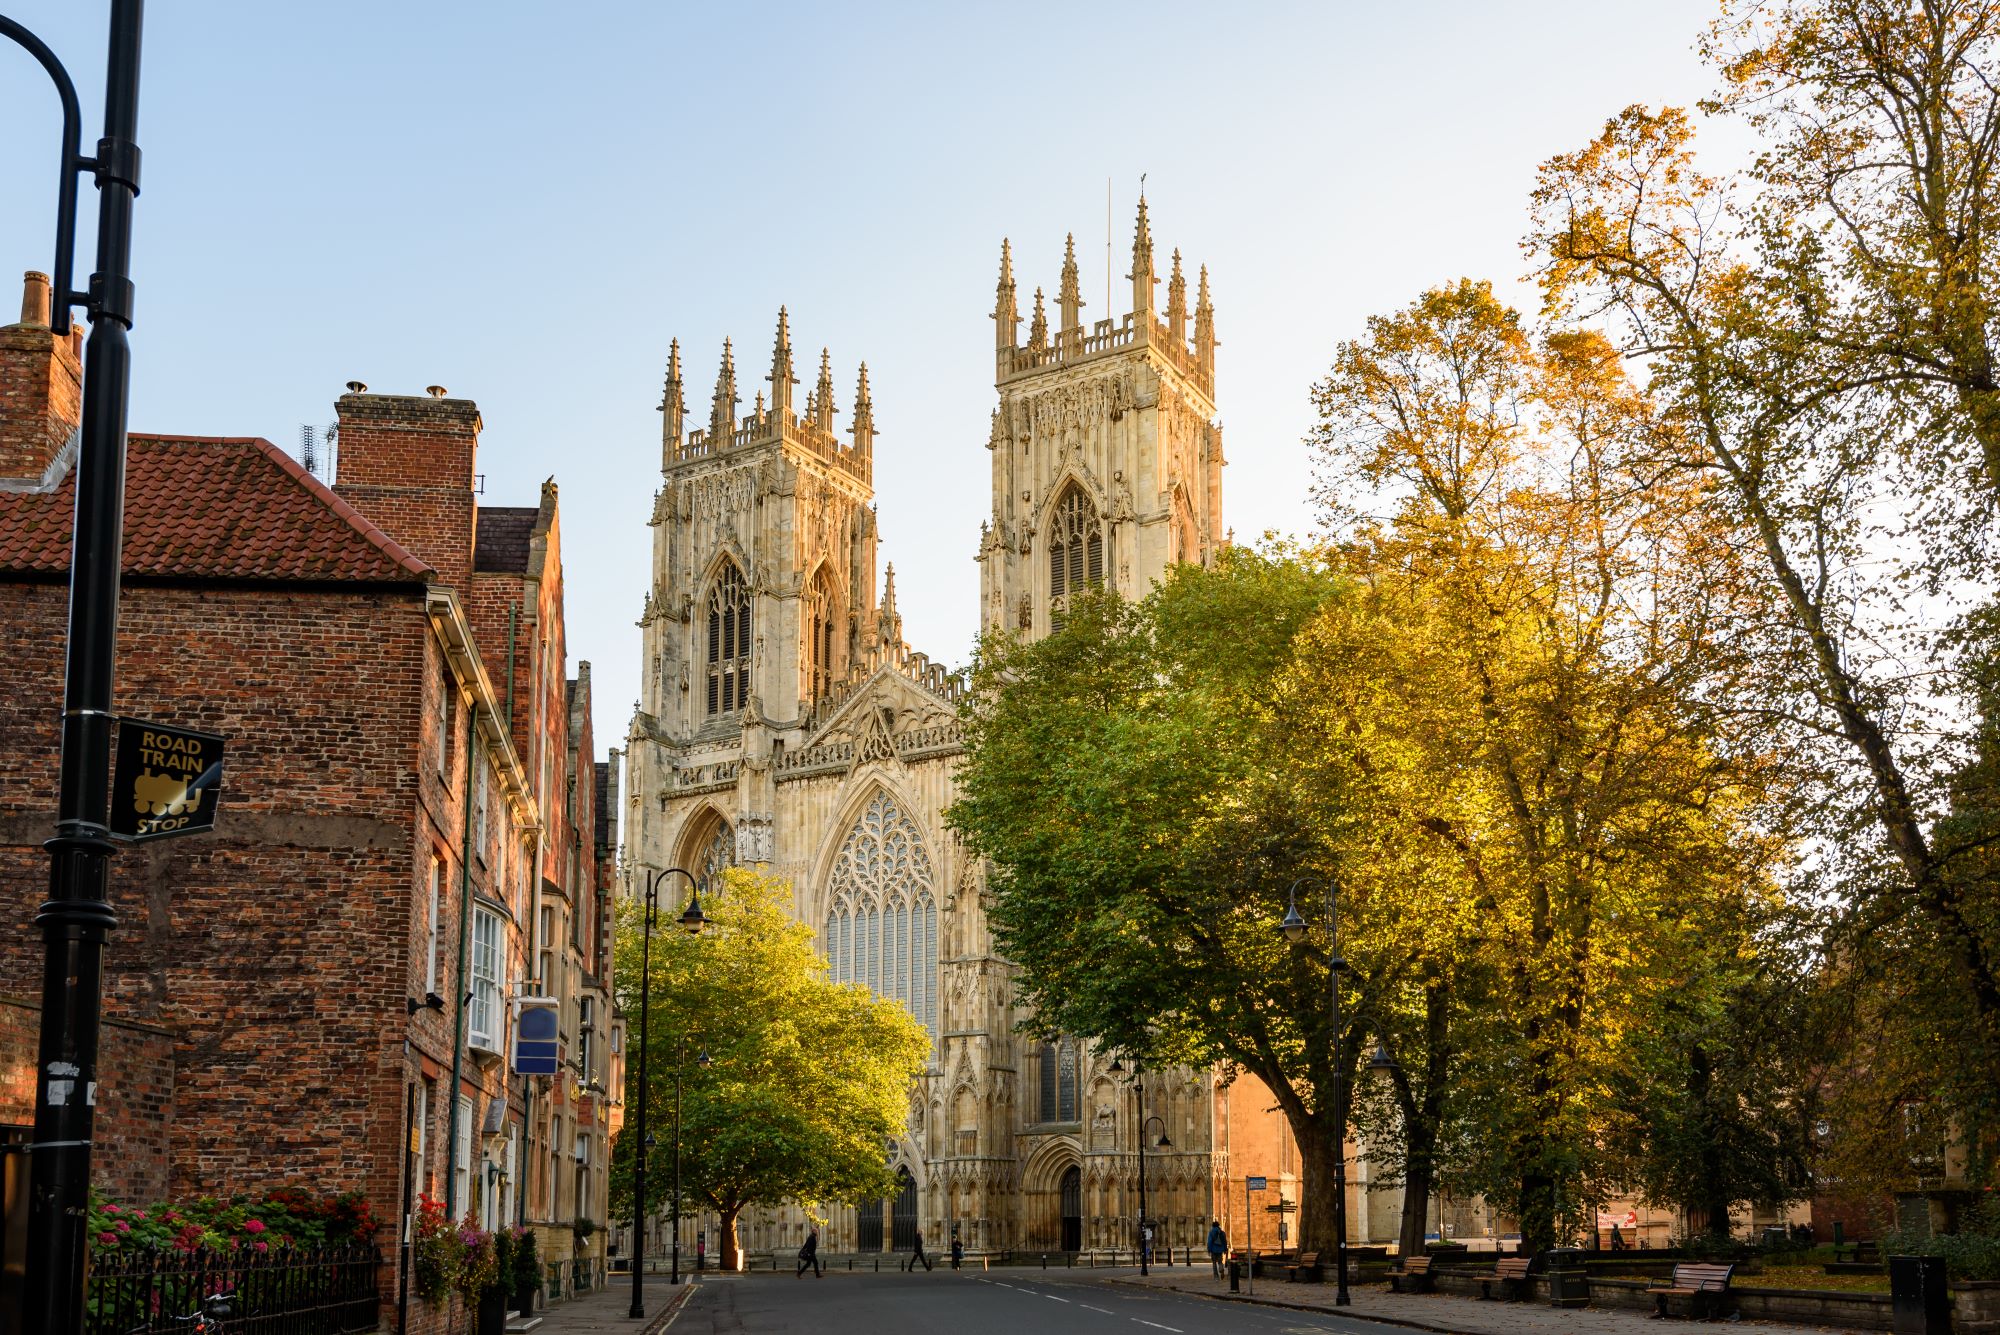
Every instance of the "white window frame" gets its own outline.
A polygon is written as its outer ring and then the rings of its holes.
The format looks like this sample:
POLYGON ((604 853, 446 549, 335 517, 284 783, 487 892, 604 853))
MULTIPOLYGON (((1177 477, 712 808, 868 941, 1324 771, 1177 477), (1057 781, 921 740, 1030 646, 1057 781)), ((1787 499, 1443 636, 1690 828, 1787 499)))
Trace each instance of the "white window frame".
POLYGON ((443 861, 433 853, 429 858, 427 943, 425 965, 425 989, 427 994, 436 994, 439 989, 439 964, 443 885, 443 861))
POLYGON ((453 1168, 456 1208, 462 1212, 470 1212, 474 1133, 472 1124, 474 1108, 473 1099, 462 1094, 457 1097, 458 1114, 457 1137, 453 1168))
POLYGON ((471 1046, 494 1052, 501 1052, 502 1028, 500 1005, 501 925, 498 915, 475 906, 471 948, 471 974, 468 987, 471 997, 468 1009, 468 1041, 471 1046))

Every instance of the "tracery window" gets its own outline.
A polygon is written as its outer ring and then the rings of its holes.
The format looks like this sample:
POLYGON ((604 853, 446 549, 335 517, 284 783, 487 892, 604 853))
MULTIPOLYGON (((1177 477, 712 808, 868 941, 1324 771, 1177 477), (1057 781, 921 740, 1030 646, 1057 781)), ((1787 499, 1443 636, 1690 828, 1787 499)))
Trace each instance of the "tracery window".
POLYGON ((918 827, 885 792, 877 790, 850 831, 834 861, 829 889, 830 901, 823 940, 834 982, 865 984, 875 995, 901 1001, 936 1041, 938 1014, 938 940, 933 868, 918 827))
POLYGON ((1073 595, 1103 582, 1103 542, 1101 522, 1094 507, 1082 489, 1073 485, 1060 500, 1054 514, 1049 543, 1050 591, 1050 621, 1052 630, 1059 631, 1065 623, 1068 600, 1073 595))
POLYGON ((1077 1078, 1077 1045, 1074 1039, 1061 1038, 1041 1045, 1040 1056, 1040 1120, 1045 1123, 1078 1121, 1077 1078))
POLYGON ((837 597, 831 578, 822 567, 812 582, 806 601, 804 621, 804 656, 808 666, 808 700, 820 700, 832 688, 835 663, 836 626, 838 614, 837 597))
POLYGON ((752 621, 751 593, 739 569, 732 563, 725 565, 709 595, 707 629, 707 713, 711 715, 734 712, 743 708, 748 695, 752 621))

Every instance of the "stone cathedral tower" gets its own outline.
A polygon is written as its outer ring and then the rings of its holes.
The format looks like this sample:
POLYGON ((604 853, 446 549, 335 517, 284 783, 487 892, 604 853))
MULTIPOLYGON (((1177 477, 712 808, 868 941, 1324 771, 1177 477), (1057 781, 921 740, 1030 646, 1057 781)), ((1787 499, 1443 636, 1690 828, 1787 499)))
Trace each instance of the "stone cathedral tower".
MULTIPOLYGON (((816 929, 832 975, 902 1001, 932 1034, 932 1064, 912 1091, 908 1127, 889 1151, 902 1188, 889 1199, 828 1207, 828 1251, 904 1249, 918 1226, 940 1250, 956 1230, 969 1248, 1130 1248, 1137 1208, 1138 1130, 1130 1077, 1082 1043, 1031 1034, 985 920, 982 871, 945 824, 963 751, 961 680, 904 643, 891 568, 877 587, 873 476, 877 431, 865 366, 860 370, 845 440, 835 429, 835 393, 829 357, 798 408, 789 319, 781 310, 764 392, 742 416, 733 351, 726 342, 705 428, 689 428, 679 344, 670 353, 663 403, 662 478, 653 513, 653 577, 643 610, 644 683, 627 750, 625 893, 643 888, 642 868, 685 867, 706 880, 731 864, 756 864, 792 882, 797 915, 816 929)), ((988 440, 994 497, 978 546, 983 630, 1042 635, 1061 623, 1070 596, 1098 582, 1139 598, 1177 562, 1209 562, 1220 539, 1222 445, 1214 414, 1214 315, 1203 271, 1192 312, 1177 251, 1159 311, 1153 242, 1142 200, 1132 249, 1132 311, 1085 327, 1073 244, 1058 287, 1059 326, 1050 330, 1039 290, 1023 343, 1010 250, 1004 243, 995 310, 997 406, 988 440)), ((1208 1073, 1148 1073, 1145 1111, 1162 1118, 1173 1148, 1148 1154, 1149 1203, 1163 1243, 1198 1246, 1230 1171, 1242 1172, 1253 1137, 1208 1073)), ((742 1220, 742 1243, 751 1250, 796 1248, 805 1215, 787 1207, 742 1220)), ((1283 1190, 1287 1165, 1258 1163, 1283 1190)))
POLYGON ((1057 295, 1059 326, 1050 330, 1041 289, 1036 289, 1027 340, 1022 344, 1010 247, 1004 243, 995 306, 997 406, 990 433, 993 511, 981 534, 982 628, 1040 636, 1061 624, 1066 597, 1089 585, 1108 583, 1128 598, 1141 598, 1170 567, 1180 562, 1209 563, 1221 538, 1222 440, 1214 403, 1215 326, 1205 267, 1201 270, 1190 338, 1187 286, 1178 249, 1173 254, 1163 319, 1157 307, 1154 248, 1144 199, 1140 200, 1131 261, 1132 309, 1119 321, 1105 318, 1085 327, 1073 236, 1068 243, 1057 295))

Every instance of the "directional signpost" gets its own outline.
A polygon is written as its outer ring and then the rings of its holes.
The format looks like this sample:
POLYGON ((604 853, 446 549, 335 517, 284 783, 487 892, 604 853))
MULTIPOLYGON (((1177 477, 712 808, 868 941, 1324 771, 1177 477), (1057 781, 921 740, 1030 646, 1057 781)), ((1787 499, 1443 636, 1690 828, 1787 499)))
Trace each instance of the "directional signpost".
POLYGON ((1254 1280, 1255 1258, 1251 1193, 1264 1191, 1269 1188, 1266 1176, 1245 1176, 1245 1215, 1246 1223, 1244 1239, 1245 1251, 1246 1291, 1254 1293, 1254 1280))
POLYGON ((130 843, 208 831, 214 828, 221 787, 225 738, 156 722, 126 718, 119 720, 109 826, 112 837, 130 843))

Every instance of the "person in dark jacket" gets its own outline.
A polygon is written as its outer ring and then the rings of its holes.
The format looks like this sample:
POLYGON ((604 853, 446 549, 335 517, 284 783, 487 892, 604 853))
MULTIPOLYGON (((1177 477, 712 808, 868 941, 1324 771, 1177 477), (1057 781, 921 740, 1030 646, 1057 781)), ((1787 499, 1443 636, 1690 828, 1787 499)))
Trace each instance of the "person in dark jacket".
POLYGON ((924 1251, 924 1240, 922 1232, 919 1228, 915 1233, 914 1251, 902 1269, 909 1271, 913 1271, 916 1265, 921 1262, 928 1273, 933 1268, 931 1260, 924 1251))
POLYGON ((1221 1278, 1224 1272, 1223 1267, 1224 1259, 1227 1253, 1227 1240, 1218 1220, 1213 1220, 1206 1241, 1206 1249, 1211 1259, 1214 1277, 1221 1278))
POLYGON ((950 1253, 952 1269, 960 1269, 963 1258, 964 1250, 963 1244, 958 1232, 954 1230, 951 1241, 950 1253))
POLYGON ((819 1236, 817 1227, 813 1225, 798 1253, 798 1268, 795 1274, 795 1278, 802 1276, 808 1268, 813 1269, 817 1277, 823 1277, 823 1266, 818 1257, 819 1236))

